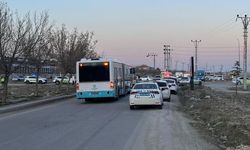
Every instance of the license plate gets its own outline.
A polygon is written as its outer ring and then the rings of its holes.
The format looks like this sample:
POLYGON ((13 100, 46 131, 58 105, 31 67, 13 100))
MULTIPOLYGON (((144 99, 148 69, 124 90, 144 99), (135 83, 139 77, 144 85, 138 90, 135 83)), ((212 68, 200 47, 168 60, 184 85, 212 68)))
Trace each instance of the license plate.
POLYGON ((140 96, 150 96, 150 93, 140 93, 140 96))
POLYGON ((92 95, 98 95, 100 93, 98 92, 91 92, 92 95))

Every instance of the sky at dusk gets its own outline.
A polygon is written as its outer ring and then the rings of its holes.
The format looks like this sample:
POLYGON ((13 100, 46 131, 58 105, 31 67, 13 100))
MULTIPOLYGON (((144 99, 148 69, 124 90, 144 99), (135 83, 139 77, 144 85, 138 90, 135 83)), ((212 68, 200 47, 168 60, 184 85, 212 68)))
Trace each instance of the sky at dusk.
MULTIPOLYGON (((241 62, 243 58, 243 26, 241 20, 236 21, 236 15, 250 15, 250 0, 8 0, 6 1, 11 10, 24 14, 27 12, 37 12, 48 11, 51 20, 55 25, 59 27, 64 23, 70 29, 77 27, 80 32, 93 31, 95 39, 98 40, 96 51, 99 55, 109 58, 119 59, 120 60, 134 66, 144 64, 153 66, 153 57, 145 57, 149 53, 153 53, 157 54, 156 61, 156 67, 163 69, 163 44, 170 45, 173 50, 171 53, 172 57, 172 68, 183 69, 187 69, 191 55, 194 56, 194 45, 190 40, 201 40, 198 49, 198 64, 199 68, 206 68, 211 71, 218 70, 223 67, 223 71, 231 69, 235 61, 239 59, 238 52, 238 39, 239 39, 241 51, 240 50, 241 62)), ((250 59, 248 59, 248 66, 250 66, 250 59)), ((250 58, 250 53, 247 57, 250 58)))

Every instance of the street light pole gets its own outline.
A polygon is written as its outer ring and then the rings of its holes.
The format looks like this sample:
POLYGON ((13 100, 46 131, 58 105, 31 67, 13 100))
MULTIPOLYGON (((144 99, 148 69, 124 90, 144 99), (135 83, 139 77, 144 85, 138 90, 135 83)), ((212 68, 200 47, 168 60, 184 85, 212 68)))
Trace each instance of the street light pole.
POLYGON ((238 43, 238 53, 239 61, 239 65, 241 63, 240 56, 240 43, 239 39, 237 39, 238 43))
POLYGON ((155 57, 158 55, 154 53, 148 53, 146 57, 154 56, 153 57, 153 64, 155 70, 155 57))

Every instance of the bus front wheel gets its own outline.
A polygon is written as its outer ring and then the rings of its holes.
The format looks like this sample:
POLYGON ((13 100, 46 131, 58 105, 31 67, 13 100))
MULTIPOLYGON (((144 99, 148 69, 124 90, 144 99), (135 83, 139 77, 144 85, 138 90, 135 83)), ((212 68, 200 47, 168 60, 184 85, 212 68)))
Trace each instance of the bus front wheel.
POLYGON ((130 106, 130 110, 134 110, 135 108, 135 106, 131 105, 130 106))

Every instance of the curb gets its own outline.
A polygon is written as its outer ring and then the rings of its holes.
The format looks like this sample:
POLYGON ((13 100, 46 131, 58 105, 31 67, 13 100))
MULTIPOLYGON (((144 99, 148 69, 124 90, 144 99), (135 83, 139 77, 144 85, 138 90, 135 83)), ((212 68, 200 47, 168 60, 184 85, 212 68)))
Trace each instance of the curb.
POLYGON ((53 103, 53 102, 66 100, 66 99, 75 97, 75 94, 71 94, 73 95, 67 95, 59 96, 51 98, 44 99, 33 101, 21 103, 15 104, 9 106, 5 106, 1 108, 0 109, 0 114, 7 113, 9 112, 21 110, 37 106, 45 104, 53 103))

